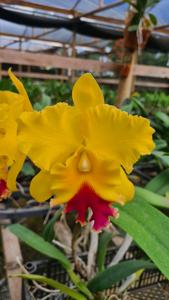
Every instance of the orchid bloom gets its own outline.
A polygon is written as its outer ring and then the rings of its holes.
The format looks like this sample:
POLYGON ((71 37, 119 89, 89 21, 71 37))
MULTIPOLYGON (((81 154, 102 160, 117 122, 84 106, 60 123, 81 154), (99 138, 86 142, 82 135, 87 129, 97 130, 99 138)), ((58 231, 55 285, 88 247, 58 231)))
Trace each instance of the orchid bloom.
POLYGON ((1 200, 9 196, 12 191, 16 190, 16 178, 18 174, 22 167, 25 157, 25 155, 20 152, 18 148, 17 141, 17 135, 18 119, 22 112, 28 110, 32 110, 31 105, 29 101, 28 96, 21 82, 14 75, 10 69, 8 72, 10 77, 12 81, 16 87, 19 93, 16 93, 8 91, 0 91, 0 200, 1 200))
POLYGON ((51 107, 47 107, 40 112, 29 112, 23 113, 20 119, 19 140, 20 148, 41 170, 33 179, 30 186, 30 191, 32 195, 37 201, 42 202, 51 198, 51 206, 61 204, 65 204, 65 213, 75 211, 77 214, 77 220, 82 224, 86 223, 89 207, 92 212, 91 220, 95 230, 100 230, 108 224, 110 215, 114 217, 117 215, 117 210, 111 206, 114 203, 124 204, 132 199, 134 194, 134 186, 128 179, 126 174, 131 172, 134 164, 141 155, 150 154, 154 146, 152 139, 152 135, 154 131, 150 126, 150 122, 146 119, 142 117, 129 115, 110 105, 105 105, 103 95, 97 83, 91 74, 86 73, 78 79, 73 88, 72 95, 74 106, 70 106, 64 103, 59 103, 51 107))

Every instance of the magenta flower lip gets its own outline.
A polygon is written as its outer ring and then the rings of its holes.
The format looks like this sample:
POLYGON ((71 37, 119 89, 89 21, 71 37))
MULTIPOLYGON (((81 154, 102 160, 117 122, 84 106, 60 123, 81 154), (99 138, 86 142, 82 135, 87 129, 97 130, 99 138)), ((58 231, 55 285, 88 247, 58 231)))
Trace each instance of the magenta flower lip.
POLYGON ((112 203, 104 200, 100 197, 97 194, 89 185, 85 184, 80 188, 80 189, 76 195, 68 202, 65 208, 65 213, 69 213, 74 211, 77 213, 76 217, 76 221, 82 225, 86 224, 89 207, 91 209, 92 213, 92 215, 89 221, 93 222, 93 229, 97 231, 100 231, 109 224, 109 218, 110 216, 115 217, 117 217, 118 213, 117 209, 112 207, 111 206, 112 203))

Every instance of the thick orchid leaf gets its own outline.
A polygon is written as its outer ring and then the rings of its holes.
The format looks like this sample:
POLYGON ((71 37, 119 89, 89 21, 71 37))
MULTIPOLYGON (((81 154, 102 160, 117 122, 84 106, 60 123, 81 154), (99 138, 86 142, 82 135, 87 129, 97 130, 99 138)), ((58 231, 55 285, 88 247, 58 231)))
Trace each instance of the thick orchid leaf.
POLYGON ((157 193, 161 195, 165 195, 168 191, 169 193, 169 169, 166 169, 166 170, 162 172, 157 176, 150 181, 149 182, 146 186, 146 190, 147 189, 155 193, 157 193))
POLYGON ((166 140, 162 139, 154 139, 154 140, 156 147, 155 148, 158 152, 158 150, 162 150, 168 146, 166 145, 168 145, 166 140))
POLYGON ((164 166, 169 167, 169 156, 168 152, 160 151, 155 151, 152 153, 164 166))
POLYGON ((54 239, 55 235, 54 229, 54 225, 58 219, 59 219, 61 215, 62 209, 58 209, 54 215, 51 219, 45 226, 43 230, 43 237, 46 241, 50 242, 54 239))
POLYGON ((104 270, 104 266, 106 254, 108 245, 111 240, 112 240, 113 234, 112 232, 104 231, 104 232, 100 234, 99 241, 97 256, 97 257, 96 261, 97 265, 99 271, 103 271, 104 270))
POLYGON ((163 125, 167 128, 169 128, 169 117, 166 113, 159 111, 155 113, 155 115, 159 120, 163 122, 163 125))
POLYGON ((19 224, 8 225, 8 229, 20 239, 28 245, 37 251, 45 255, 58 261, 67 269, 71 267, 71 264, 67 257, 58 249, 53 245, 46 241, 41 237, 37 234, 25 227, 19 224))
POLYGON ((79 275, 75 274, 71 266, 71 264, 67 257, 58 249, 54 246, 35 233, 23 226, 19 224, 8 225, 8 229, 20 239, 28 245, 37 251, 47 256, 60 262, 64 268, 65 268, 69 275, 72 281, 76 286, 76 287, 90 298, 91 298, 91 296, 90 292, 87 288, 85 283, 81 281, 79 275))
POLYGON ((135 196, 135 198, 132 202, 127 204, 123 207, 118 205, 119 213, 119 218, 115 219, 111 218, 111 221, 133 237, 134 240, 145 252, 166 277, 169 279, 169 239, 168 241, 169 233, 169 218, 162 213, 157 209, 152 206, 140 196, 135 196))
POLYGON ((130 261, 124 261, 117 264, 108 268, 105 270, 99 273, 88 283, 88 287, 90 291, 95 293, 112 287, 112 285, 126 278, 130 275, 141 269, 152 268, 150 269, 154 268, 154 266, 151 262, 143 260, 132 260, 130 261))
POLYGON ((33 274, 16 274, 15 277, 18 277, 29 280, 37 281, 41 283, 47 284, 47 285, 52 287, 53 288, 62 292, 62 293, 67 295, 71 297, 71 299, 82 300, 86 300, 87 298, 83 295, 79 293, 71 288, 67 287, 66 285, 59 282, 55 280, 48 278, 44 276, 33 274))
POLYGON ((154 14, 150 13, 149 12, 149 17, 153 25, 156 26, 158 22, 156 16, 154 14))
POLYGON ((138 187, 136 189, 136 196, 141 198, 145 200, 151 204, 158 207, 165 208, 169 208, 169 199, 166 198, 160 195, 158 195, 158 194, 144 188, 138 187))

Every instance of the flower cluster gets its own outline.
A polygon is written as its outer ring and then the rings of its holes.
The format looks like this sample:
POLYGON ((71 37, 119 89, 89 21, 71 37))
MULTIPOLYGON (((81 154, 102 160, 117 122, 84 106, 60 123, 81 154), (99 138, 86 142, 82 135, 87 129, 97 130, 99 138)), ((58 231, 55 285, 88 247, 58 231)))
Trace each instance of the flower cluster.
MULTIPOLYGON (((75 211, 77 215, 77 220, 83 225, 90 216, 94 230, 100 230, 108 224, 110 216, 117 217, 117 210, 111 206, 115 203, 124 204, 132 199, 134 195, 134 186, 129 180, 127 176, 132 170, 135 162, 139 159, 141 155, 150 154, 154 146, 152 139, 153 130, 150 126, 150 122, 146 119, 142 117, 129 115, 112 106, 104 104, 104 100, 103 95, 97 83, 91 74, 86 73, 78 79, 73 88, 72 95, 74 106, 70 106, 65 103, 61 103, 45 108, 41 112, 31 111, 30 107, 22 109, 15 114, 19 119, 19 125, 17 125, 17 148, 19 144, 19 153, 29 157, 40 170, 40 171, 33 179, 30 185, 30 191, 32 195, 37 201, 42 202, 50 199, 51 206, 65 204, 65 213, 75 211)), ((14 105, 15 99, 12 94, 8 97, 12 106, 18 111, 19 101, 23 102, 21 93, 17 96, 18 106, 14 105)), ((16 161, 16 149, 14 152, 11 148, 12 156, 10 162, 16 161)))
POLYGON ((16 190, 16 179, 17 175, 21 169, 25 159, 25 155, 19 151, 17 136, 18 122, 19 118, 22 112, 33 110, 31 105, 27 94, 21 82, 17 79, 13 73, 9 69, 9 75, 15 86, 18 91, 18 93, 7 91, 0 91, 0 200, 1 200, 9 196, 11 191, 16 190))

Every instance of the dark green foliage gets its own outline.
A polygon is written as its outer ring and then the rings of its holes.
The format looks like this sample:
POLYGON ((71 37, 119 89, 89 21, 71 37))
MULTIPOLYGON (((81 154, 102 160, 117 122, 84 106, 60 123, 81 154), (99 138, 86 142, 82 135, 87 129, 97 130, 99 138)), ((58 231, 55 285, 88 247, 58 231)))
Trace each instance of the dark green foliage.
POLYGON ((96 275, 88 284, 88 288, 89 288, 91 292, 96 292, 105 290, 112 287, 112 285, 128 277, 128 276, 141 269, 152 268, 150 269, 154 268, 154 266, 150 261, 138 260, 131 260, 127 261, 124 261, 117 264, 108 268, 102 272, 97 274, 96 275))
POLYGON ((58 249, 53 245, 50 243, 46 241, 40 236, 27 228, 19 224, 8 225, 8 229, 14 234, 21 240, 28 245, 37 251, 43 254, 60 262, 65 269, 70 268, 71 265, 67 257, 58 249))
MULTIPOLYGON (((123 1, 128 3, 128 4, 133 6, 136 11, 136 13, 133 18, 131 22, 131 27, 130 25, 129 30, 134 31, 136 31, 139 25, 141 18, 142 20, 145 16, 146 18, 147 9, 153 8, 154 6, 160 2, 160 0, 137 0, 136 3, 132 3, 134 2, 130 0, 125 0, 123 1)), ((155 25, 157 24, 157 20, 155 16, 154 15, 150 13, 149 15, 150 21, 153 24, 151 25, 155 25)))
POLYGON ((50 80, 52 81, 48 81, 44 82, 44 86, 46 94, 51 98, 52 105, 58 102, 68 102, 70 105, 71 101, 71 90, 72 88, 70 83, 68 82, 54 81, 50 80))
POLYGON ((146 186, 146 190, 147 189, 155 193, 157 193, 164 196, 165 194, 169 192, 169 169, 166 169, 157 176, 150 181, 149 182, 146 186))
POLYGON ((100 234, 99 239, 99 244, 98 248, 97 257, 96 261, 97 265, 99 271, 103 271, 105 269, 104 265, 105 263, 105 259, 107 251, 107 248, 111 240, 112 240, 113 234, 112 232, 104 231, 100 234))
POLYGON ((138 62, 139 64, 148 65, 163 66, 167 67, 168 59, 168 53, 157 52, 156 50, 150 50, 146 49, 140 53, 138 57, 138 62))
POLYGON ((133 201, 123 206, 118 205, 119 213, 119 219, 111 218, 111 221, 128 233, 128 234, 132 236, 134 240, 144 251, 166 277, 169 280, 169 267, 168 269, 169 261, 169 245, 167 237, 169 230, 169 221, 168 217, 152 206, 146 201, 144 195, 140 196, 136 195, 133 201))
POLYGON ((43 237, 46 241, 51 242, 52 242, 52 241, 54 238, 55 237, 54 226, 56 222, 60 217, 61 216, 62 208, 60 209, 58 209, 54 215, 50 220, 44 227, 43 232, 43 237))

